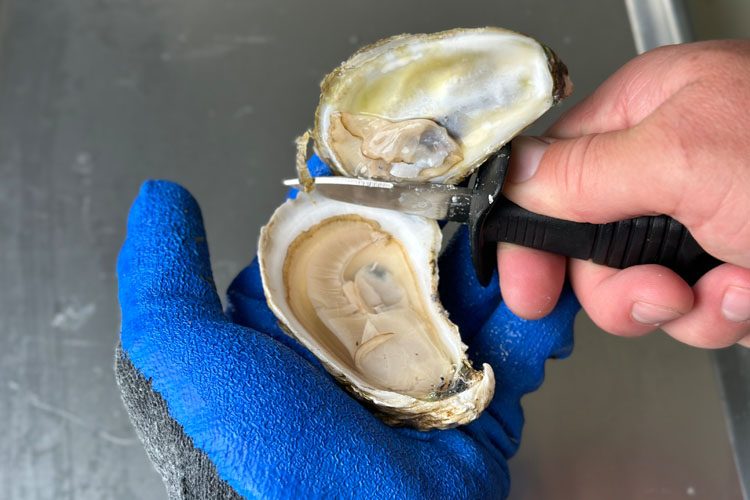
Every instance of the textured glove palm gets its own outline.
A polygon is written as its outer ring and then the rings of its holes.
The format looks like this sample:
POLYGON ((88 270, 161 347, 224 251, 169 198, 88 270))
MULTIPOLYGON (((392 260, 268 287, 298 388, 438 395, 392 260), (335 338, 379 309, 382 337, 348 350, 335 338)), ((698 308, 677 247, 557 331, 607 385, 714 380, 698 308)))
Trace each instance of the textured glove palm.
MULTIPOLYGON (((461 231, 440 259, 441 301, 459 326, 474 364, 491 363, 498 382, 494 398, 486 412, 470 425, 451 430, 424 432, 386 426, 342 390, 305 349, 281 332, 265 301, 256 262, 244 270, 229 287, 229 309, 223 313, 212 279, 207 246, 199 206, 186 190, 169 182, 146 182, 130 213, 127 238, 118 261, 119 294, 122 311, 121 347, 116 367, 123 398, 139 434, 174 499, 239 498, 403 498, 415 499, 504 498, 510 488, 506 461, 517 450, 523 419, 519 398, 540 386, 547 357, 567 355, 572 345, 572 322, 579 305, 567 292, 551 316, 539 321, 521 321, 500 303, 497 283, 481 289, 474 278, 466 235, 461 231)), ((325 167, 314 159, 311 165, 318 174, 325 167)))

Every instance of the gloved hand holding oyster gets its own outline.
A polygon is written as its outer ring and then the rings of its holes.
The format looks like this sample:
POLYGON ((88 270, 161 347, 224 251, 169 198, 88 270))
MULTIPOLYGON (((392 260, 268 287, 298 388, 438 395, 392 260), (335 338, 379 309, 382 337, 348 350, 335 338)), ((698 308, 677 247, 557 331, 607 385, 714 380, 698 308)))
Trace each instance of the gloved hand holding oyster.
MULTIPOLYGON (((258 258, 235 279, 228 292, 229 308, 223 313, 211 276, 207 245, 197 202, 183 189, 166 181, 146 183, 130 212, 127 239, 117 262, 123 322, 116 371, 128 412, 172 498, 504 498, 509 488, 507 461, 517 450, 523 419, 519 398, 540 386, 547 358, 567 355, 572 347, 572 322, 579 305, 567 291, 553 314, 537 322, 516 318, 502 303, 496 280, 488 287, 481 287, 474 276, 466 230, 460 229, 440 257, 440 231, 436 222, 384 210, 353 206, 303 193, 281 206, 262 233, 258 258)), ((538 116, 569 88, 561 65, 549 50, 527 37, 502 30, 484 29, 392 38, 362 50, 325 80, 314 135, 318 152, 338 174, 407 178, 424 182, 458 182, 538 116), (471 95, 458 95, 457 89, 470 87, 471 95)), ((315 156, 305 166, 314 175, 325 175, 329 168, 315 156)))

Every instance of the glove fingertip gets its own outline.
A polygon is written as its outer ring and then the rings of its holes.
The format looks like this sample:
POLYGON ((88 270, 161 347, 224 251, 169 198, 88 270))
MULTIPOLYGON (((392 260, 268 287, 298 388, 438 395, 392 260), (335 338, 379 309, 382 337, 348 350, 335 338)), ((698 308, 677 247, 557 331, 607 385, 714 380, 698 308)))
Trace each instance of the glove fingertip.
POLYGON ((175 182, 163 179, 150 179, 144 181, 140 189, 138 198, 140 202, 145 203, 157 201, 162 201, 169 198, 180 200, 184 203, 192 203, 198 208, 194 198, 188 190, 179 184, 175 182))
POLYGON ((313 155, 307 162, 307 166, 311 176, 316 177, 325 176, 329 176, 333 174, 329 166, 317 155, 313 155))
POLYGON ((190 310, 199 315, 217 317, 221 314, 221 304, 214 286, 208 250, 200 207, 191 194, 180 185, 167 181, 147 181, 143 185, 130 211, 127 226, 127 237, 120 253, 117 265, 119 296, 123 314, 123 325, 127 325, 131 318, 154 317, 154 311, 162 311, 171 315, 182 305, 190 304, 190 310), (167 304, 173 304, 172 309, 167 309, 167 304))

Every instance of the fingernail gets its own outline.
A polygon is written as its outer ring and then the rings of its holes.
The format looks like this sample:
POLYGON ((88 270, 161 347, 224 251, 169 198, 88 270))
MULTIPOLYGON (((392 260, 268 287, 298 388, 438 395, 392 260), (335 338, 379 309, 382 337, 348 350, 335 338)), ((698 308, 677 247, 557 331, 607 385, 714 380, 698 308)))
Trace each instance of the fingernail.
POLYGON ((513 140, 510 164, 509 181, 515 183, 522 183, 532 178, 537 170, 541 159, 550 144, 539 138, 527 136, 522 136, 513 140))
POLYGON ((641 301, 636 301, 631 310, 631 316, 634 321, 644 324, 658 326, 678 318, 683 315, 678 311, 665 307, 656 305, 641 301))
POLYGON ((736 286, 729 286, 724 295, 721 306, 722 312, 725 318, 733 322, 742 322, 750 320, 750 289, 736 286))

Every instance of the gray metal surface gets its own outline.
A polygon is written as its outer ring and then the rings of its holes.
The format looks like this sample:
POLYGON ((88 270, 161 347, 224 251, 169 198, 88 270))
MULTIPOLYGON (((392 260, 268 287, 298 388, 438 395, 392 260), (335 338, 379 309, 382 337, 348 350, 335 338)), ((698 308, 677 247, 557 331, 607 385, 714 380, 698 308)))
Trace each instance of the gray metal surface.
POLYGON ((683 345, 660 333, 637 339, 618 338, 598 330, 582 313, 576 321, 576 346, 570 359, 548 362, 546 380, 540 391, 526 397, 524 405, 527 420, 520 453, 510 462, 513 485, 511 499, 620 500, 680 499, 735 500, 742 499, 725 426, 718 423, 724 418, 709 353, 683 345))
MULTIPOLYGON (((168 177, 192 190, 203 207, 217 285, 221 291, 253 255, 258 229, 282 198, 280 179, 294 175, 294 137, 311 125, 321 77, 360 45, 402 31, 432 31, 457 26, 501 25, 532 34, 553 47, 568 65, 577 89, 568 106, 585 95, 634 54, 624 7, 619 2, 531 0, 498 2, 381 0, 377 2, 336 1, 166 0, 0 0, 0 389, 0 497, 12 500, 67 499, 163 499, 166 493, 135 438, 121 404, 111 369, 119 322, 114 265, 124 234, 127 211, 143 179, 168 177)), ((577 350, 570 360, 550 362, 547 385, 526 400, 528 421, 521 453, 511 461, 514 499, 683 498, 738 499, 738 484, 708 353, 681 346, 659 335, 631 342, 602 334, 580 317, 577 350)), ((559 110, 534 129, 540 132, 559 110)))
POLYGON ((694 40, 686 9, 683 0, 625 0, 636 49, 639 54, 654 48, 666 45, 689 42, 694 40))
POLYGON ((717 352, 714 358, 715 366, 721 385, 721 391, 730 438, 734 450, 737 472, 741 480, 742 489, 745 499, 750 498, 750 350, 742 347, 738 346, 730 349, 724 349, 717 352))
MULTIPOLYGON (((726 417, 728 431, 732 445, 741 490, 745 500, 749 499, 750 479, 750 351, 739 346, 729 349, 723 349, 715 352, 712 359, 716 370, 726 417)), ((626 0, 629 17, 637 52, 641 53, 665 45, 684 43, 695 41, 693 26, 690 22, 686 4, 681 0, 626 0)), ((703 24, 699 21, 698 25, 702 30, 703 24)))

